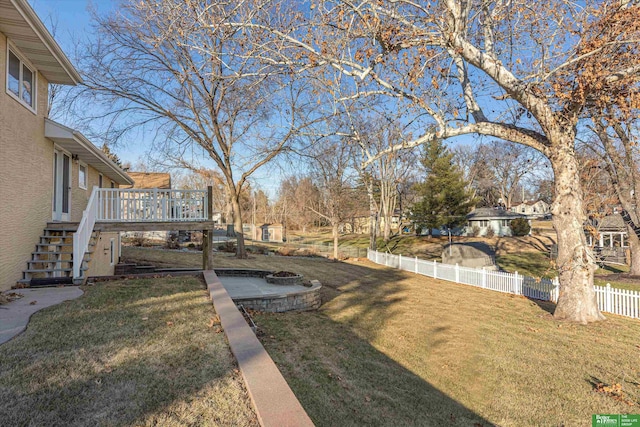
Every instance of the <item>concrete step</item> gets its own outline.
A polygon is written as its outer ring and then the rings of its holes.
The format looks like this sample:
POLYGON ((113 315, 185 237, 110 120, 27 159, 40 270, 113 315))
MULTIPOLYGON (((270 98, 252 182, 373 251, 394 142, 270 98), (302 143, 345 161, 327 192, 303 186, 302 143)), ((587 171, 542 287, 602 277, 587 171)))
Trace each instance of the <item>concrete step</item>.
POLYGON ((44 230, 44 236, 41 237, 72 237, 76 230, 56 229, 48 229, 48 228, 44 230))
POLYGON ((49 222, 51 223, 47 223, 46 229, 53 229, 71 231, 75 232, 78 228, 79 222, 49 222))
POLYGON ((38 273, 52 273, 57 272, 68 273, 73 271, 73 268, 55 268, 53 269, 29 269, 25 270, 25 273, 31 274, 38 273))
POLYGON ((73 243, 39 243, 35 246, 42 247, 52 246, 63 247, 73 247, 73 243))
POLYGON ((73 285, 73 277, 52 277, 50 278, 38 278, 30 279, 28 283, 29 287, 35 288, 38 287, 55 287, 63 285, 73 285))
POLYGON ((62 251, 58 252, 44 251, 36 251, 31 253, 33 254, 31 255, 73 255, 73 251, 62 251))

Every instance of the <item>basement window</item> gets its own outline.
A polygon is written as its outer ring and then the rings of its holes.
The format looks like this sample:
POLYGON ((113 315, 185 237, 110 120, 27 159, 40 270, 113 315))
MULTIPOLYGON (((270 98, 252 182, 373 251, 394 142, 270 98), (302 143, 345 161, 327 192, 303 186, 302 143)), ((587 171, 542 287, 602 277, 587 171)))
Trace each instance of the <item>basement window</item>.
POLYGON ((36 75, 35 70, 22 61, 18 55, 10 49, 8 50, 7 79, 6 92, 35 113, 35 81, 36 75))

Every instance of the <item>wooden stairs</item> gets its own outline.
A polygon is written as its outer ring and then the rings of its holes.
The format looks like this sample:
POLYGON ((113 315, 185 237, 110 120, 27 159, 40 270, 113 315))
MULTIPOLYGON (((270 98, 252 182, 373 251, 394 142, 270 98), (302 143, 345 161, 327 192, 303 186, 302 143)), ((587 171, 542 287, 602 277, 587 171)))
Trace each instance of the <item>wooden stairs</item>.
POLYGON ((73 235, 77 229, 78 223, 61 222, 59 223, 48 223, 35 248, 31 255, 31 259, 27 263, 27 269, 23 271, 23 278, 19 280, 17 286, 24 287, 58 286, 68 284, 81 284, 85 278, 85 273, 88 269, 88 264, 99 236, 99 232, 93 231, 89 247, 82 260, 81 273, 81 278, 74 280, 73 275, 73 235))

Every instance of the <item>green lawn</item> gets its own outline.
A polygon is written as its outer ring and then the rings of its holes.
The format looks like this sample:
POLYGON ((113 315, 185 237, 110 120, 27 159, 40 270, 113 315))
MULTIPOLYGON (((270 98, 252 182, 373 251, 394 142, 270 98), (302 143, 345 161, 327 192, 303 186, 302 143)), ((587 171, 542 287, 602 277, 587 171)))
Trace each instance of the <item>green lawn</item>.
POLYGON ((224 335, 211 321, 215 314, 202 280, 190 277, 156 280, 132 280, 107 283, 86 287, 83 297, 44 310, 34 315, 26 331, 0 348, 0 426, 115 426, 119 425, 152 426, 216 425, 253 426, 258 424, 224 335))
MULTIPOLYGON (((640 400, 640 371, 638 342, 640 322, 609 315, 607 321, 584 326, 555 321, 549 313, 554 308, 552 304, 431 279, 363 262, 331 262, 324 260, 261 256, 239 261, 232 257, 217 255, 214 260, 219 267, 242 266, 296 271, 324 283, 323 305, 319 311, 281 314, 256 314, 255 319, 262 332, 260 338, 306 410, 318 426, 353 425, 412 425, 591 426, 591 413, 636 413, 640 400), (622 392, 616 395, 602 388, 618 384, 622 392)), ((144 258, 145 251, 137 251, 133 254, 144 258)))
POLYGON ((557 271, 551 266, 551 262, 547 254, 539 252, 529 252, 518 254, 506 254, 496 256, 496 263, 501 269, 512 273, 516 271, 522 275, 537 277, 553 278, 557 276, 557 271))

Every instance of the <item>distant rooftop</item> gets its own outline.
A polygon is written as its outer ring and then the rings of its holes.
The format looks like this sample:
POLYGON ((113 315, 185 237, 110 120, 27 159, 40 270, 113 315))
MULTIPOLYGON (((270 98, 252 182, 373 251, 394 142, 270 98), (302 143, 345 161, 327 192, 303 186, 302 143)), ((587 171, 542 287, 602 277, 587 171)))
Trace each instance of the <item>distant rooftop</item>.
POLYGON ((171 177, 169 173, 143 172, 127 172, 128 174, 135 182, 133 186, 123 186, 120 188, 127 188, 148 189, 152 188, 167 189, 171 189, 171 177))
POLYGON ((598 226, 598 230, 602 231, 611 230, 615 231, 624 230, 626 231, 626 226, 622 217, 620 214, 611 214, 613 215, 608 215, 602 218, 599 222, 598 226))
POLYGON ((467 215, 467 220, 480 220, 503 219, 507 219, 526 218, 526 215, 516 213, 502 209, 492 208, 476 208, 474 211, 467 215))

